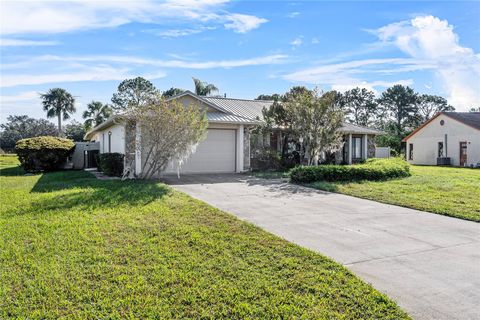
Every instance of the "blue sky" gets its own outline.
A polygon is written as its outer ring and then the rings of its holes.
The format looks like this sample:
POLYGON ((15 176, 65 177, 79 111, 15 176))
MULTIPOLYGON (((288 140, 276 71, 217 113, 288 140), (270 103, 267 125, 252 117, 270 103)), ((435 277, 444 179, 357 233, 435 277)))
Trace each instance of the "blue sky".
POLYGON ((253 98, 260 94, 282 93, 295 85, 317 86, 325 90, 345 90, 358 86, 374 90, 377 94, 395 83, 410 85, 420 92, 444 96, 460 111, 480 104, 480 2, 356 1, 351 2, 301 1, 242 1, 208 0, 157 1, 141 0, 135 1, 70 1, 66 2, 38 1, 1 1, 1 107, 0 122, 11 114, 27 114, 34 117, 44 117, 38 94, 54 87, 63 87, 77 98, 77 120, 90 100, 108 102, 120 81, 126 78, 141 76, 149 78, 161 91, 173 87, 193 89, 192 76, 216 84, 224 95, 239 98, 253 98))

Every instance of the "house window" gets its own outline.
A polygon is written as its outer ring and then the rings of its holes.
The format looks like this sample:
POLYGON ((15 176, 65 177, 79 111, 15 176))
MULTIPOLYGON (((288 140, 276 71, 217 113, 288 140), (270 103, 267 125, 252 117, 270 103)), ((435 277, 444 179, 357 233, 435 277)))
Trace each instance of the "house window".
POLYGON ((438 142, 438 156, 439 158, 444 156, 444 146, 443 142, 438 142))
POLYGON ((408 158, 409 160, 413 160, 413 145, 411 142, 409 145, 409 154, 408 158))
POLYGON ((352 137, 352 159, 361 159, 362 157, 363 144, 362 137, 352 137))

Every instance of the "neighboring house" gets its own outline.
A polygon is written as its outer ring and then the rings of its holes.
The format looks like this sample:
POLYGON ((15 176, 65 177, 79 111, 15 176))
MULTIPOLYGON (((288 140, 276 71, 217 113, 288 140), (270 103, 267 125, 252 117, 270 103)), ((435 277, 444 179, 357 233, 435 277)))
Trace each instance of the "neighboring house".
MULTIPOLYGON (((195 152, 181 167, 181 173, 213 173, 242 172, 250 170, 250 152, 251 138, 250 129, 259 124, 259 119, 263 118, 262 109, 271 107, 272 101, 236 99, 220 97, 198 96, 189 90, 168 100, 176 100, 186 106, 195 104, 206 111, 208 122, 207 136, 198 146, 195 152)), ((128 130, 120 115, 109 119, 105 122, 94 128, 86 134, 85 140, 99 142, 100 148, 100 153, 115 152, 126 154, 126 163, 134 162, 135 172, 140 172, 143 158, 142 153, 135 150, 126 150, 127 146, 125 142, 128 137, 128 130)), ((375 146, 373 141, 374 135, 383 134, 379 131, 350 124, 345 124, 342 130, 345 134, 345 147, 337 154, 338 162, 350 163, 375 156, 375 146)), ((166 169, 167 173, 176 172, 176 168, 172 164, 166 169)), ((137 143, 141 143, 141 136, 135 137, 137 143)))
POLYGON ((477 165, 480 161, 480 112, 441 112, 423 124, 402 140, 406 143, 406 155, 409 163, 423 165, 441 165, 466 166, 477 165))

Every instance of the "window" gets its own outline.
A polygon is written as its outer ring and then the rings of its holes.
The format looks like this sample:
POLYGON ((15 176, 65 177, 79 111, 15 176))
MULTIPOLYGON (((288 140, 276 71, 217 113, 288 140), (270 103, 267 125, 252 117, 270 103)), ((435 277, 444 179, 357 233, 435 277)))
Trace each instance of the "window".
POLYGON ((409 145, 409 154, 408 158, 409 160, 413 160, 413 145, 411 142, 409 145))
POLYGON ((362 141, 362 137, 352 137, 352 159, 361 159, 362 157, 362 148, 363 150, 362 141))
POLYGON ((444 153, 444 146, 443 142, 438 142, 438 155, 439 159, 441 157, 443 157, 444 153))

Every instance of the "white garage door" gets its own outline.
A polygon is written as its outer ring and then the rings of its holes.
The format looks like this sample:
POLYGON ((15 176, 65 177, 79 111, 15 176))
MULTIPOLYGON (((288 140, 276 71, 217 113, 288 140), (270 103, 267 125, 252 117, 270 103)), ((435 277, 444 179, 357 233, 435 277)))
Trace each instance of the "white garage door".
MULTIPOLYGON (((210 173, 235 172, 236 142, 236 130, 228 129, 207 129, 207 138, 199 144, 194 154, 182 165, 181 170, 182 173, 210 173)), ((176 172, 175 168, 172 166, 166 171, 176 172)))

